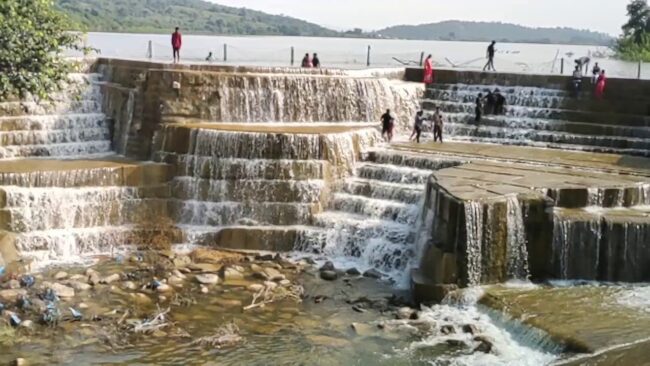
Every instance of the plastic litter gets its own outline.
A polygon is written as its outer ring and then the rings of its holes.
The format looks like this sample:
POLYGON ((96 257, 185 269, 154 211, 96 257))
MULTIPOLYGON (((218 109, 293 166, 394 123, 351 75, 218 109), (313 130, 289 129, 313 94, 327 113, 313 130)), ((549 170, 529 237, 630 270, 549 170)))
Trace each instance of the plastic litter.
POLYGON ((47 307, 45 311, 42 315, 41 319, 44 324, 51 325, 55 325, 57 324, 60 317, 60 313, 58 309, 54 303, 52 302, 51 302, 47 304, 47 307))
POLYGON ((17 301, 17 307, 23 310, 29 310, 31 307, 31 301, 25 296, 21 296, 17 301))
POLYGON ((43 301, 56 302, 60 301, 59 300, 58 296, 55 293, 51 288, 48 288, 41 294, 39 296, 43 301))
POLYGON ((35 280, 34 276, 28 275, 26 275, 21 277, 20 282, 21 286, 27 288, 31 287, 35 284, 35 280))
POLYGON ((157 280, 152 280, 148 286, 148 288, 154 289, 154 290, 161 286, 161 282, 157 280))
POLYGON ((11 315, 10 313, 10 322, 11 326, 16 327, 18 327, 22 322, 22 321, 16 314, 12 313, 11 315))
POLYGON ((78 321, 82 320, 83 316, 82 313, 75 309, 71 307, 69 309, 72 315, 74 321, 78 321))

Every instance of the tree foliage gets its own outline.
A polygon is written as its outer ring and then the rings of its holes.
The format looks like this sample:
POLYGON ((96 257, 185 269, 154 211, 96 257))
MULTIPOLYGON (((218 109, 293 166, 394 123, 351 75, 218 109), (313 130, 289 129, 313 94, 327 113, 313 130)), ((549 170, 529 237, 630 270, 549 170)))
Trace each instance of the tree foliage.
POLYGON ((78 48, 80 35, 66 31, 70 26, 67 18, 54 9, 52 0, 0 0, 0 99, 12 96, 23 96, 30 94, 43 98, 50 92, 57 89, 61 80, 65 78, 70 69, 71 65, 62 58, 61 50, 65 48, 78 48))
POLYGON ((627 7, 628 22, 622 26, 623 34, 619 39, 617 45, 617 52, 620 58, 631 61, 650 61, 650 8, 646 0, 632 0, 627 7))

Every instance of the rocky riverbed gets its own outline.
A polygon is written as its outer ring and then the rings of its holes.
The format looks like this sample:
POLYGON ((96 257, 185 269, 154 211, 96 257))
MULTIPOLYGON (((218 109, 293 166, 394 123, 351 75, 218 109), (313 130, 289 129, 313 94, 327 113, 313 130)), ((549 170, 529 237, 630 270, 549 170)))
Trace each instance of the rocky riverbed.
POLYGON ((318 265, 309 258, 289 260, 281 255, 198 249, 188 254, 179 254, 169 251, 146 251, 110 258, 101 258, 91 267, 52 268, 36 274, 4 273, 1 284, 0 363, 59 364, 123 363, 132 364, 201 364, 212 362, 219 364, 401 364, 426 363, 437 355, 462 353, 466 355, 495 353, 494 340, 482 334, 480 323, 455 324, 447 319, 436 320, 409 306, 407 294, 396 291, 381 281, 381 273, 373 271, 361 273, 352 268, 340 269, 329 263, 318 265), (432 346, 412 348, 412 343, 441 336, 432 346))

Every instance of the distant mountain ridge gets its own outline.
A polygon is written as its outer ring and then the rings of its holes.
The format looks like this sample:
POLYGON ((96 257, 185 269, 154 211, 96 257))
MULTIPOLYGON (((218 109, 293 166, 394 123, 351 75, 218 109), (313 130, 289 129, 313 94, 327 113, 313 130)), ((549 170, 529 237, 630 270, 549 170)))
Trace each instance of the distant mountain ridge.
POLYGON ((383 38, 391 38, 413 40, 437 40, 460 41, 482 41, 487 42, 493 40, 500 42, 529 43, 539 43, 578 44, 608 46, 613 44, 614 38, 604 33, 563 27, 553 28, 535 28, 500 22, 477 22, 452 20, 435 23, 416 25, 400 25, 390 27, 374 32, 383 38))
POLYGON ((200 0, 55 0, 55 6, 90 31, 146 33, 171 33, 174 27, 179 26, 184 33, 205 34, 258 35, 315 36, 338 36, 340 33, 312 23, 282 15, 272 15, 259 11, 225 6, 200 0))

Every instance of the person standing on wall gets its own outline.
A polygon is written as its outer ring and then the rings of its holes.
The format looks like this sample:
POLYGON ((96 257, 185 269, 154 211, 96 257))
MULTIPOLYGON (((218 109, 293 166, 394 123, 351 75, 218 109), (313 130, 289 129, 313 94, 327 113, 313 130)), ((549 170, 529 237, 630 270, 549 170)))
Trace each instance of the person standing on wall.
POLYGON ((310 53, 306 53, 302 61, 301 66, 304 68, 309 68, 313 67, 312 60, 309 54, 310 53))
POLYGON ((602 100, 604 98, 604 94, 606 85, 606 81, 605 70, 601 70, 600 74, 598 77, 595 89, 595 96, 598 100, 602 100))
POLYGON ((434 72, 432 62, 432 55, 428 55, 428 56, 424 62, 424 76, 423 81, 425 85, 433 84, 434 80, 434 72))
POLYGON ((578 98, 580 94, 582 83, 582 71, 580 66, 576 65, 576 66, 573 73, 572 79, 573 91, 574 97, 578 98))
POLYGON ((320 61, 318 57, 317 53, 314 53, 312 59, 312 67, 317 68, 321 67, 320 66, 320 61))
POLYGON ((598 63, 596 62, 592 70, 592 84, 596 84, 601 71, 601 69, 598 63))
POLYGON ((433 126, 434 142, 438 141, 443 144, 443 120, 442 116, 440 112, 440 107, 436 107, 436 110, 433 116, 433 126))
POLYGON ((180 51, 182 44, 182 37, 178 27, 176 27, 174 32, 171 37, 171 43, 173 51, 173 57, 174 63, 180 62, 180 51))
POLYGON ((488 46, 486 54, 488 61, 485 66, 484 65, 483 71, 496 71, 496 70, 494 66, 494 56, 496 51, 495 49, 496 41, 492 41, 490 45, 488 46))

